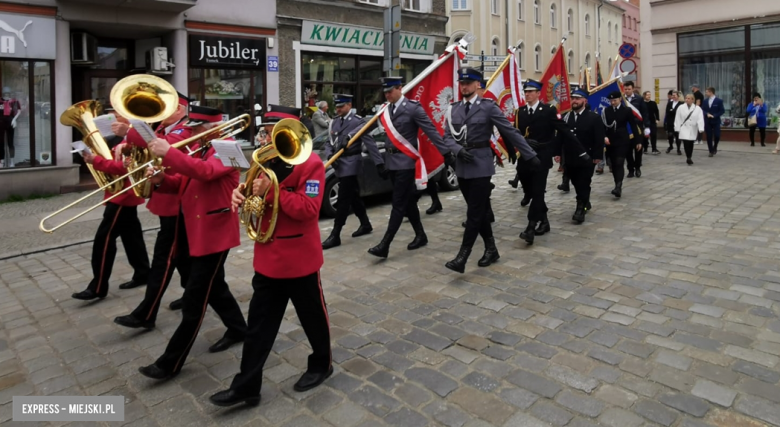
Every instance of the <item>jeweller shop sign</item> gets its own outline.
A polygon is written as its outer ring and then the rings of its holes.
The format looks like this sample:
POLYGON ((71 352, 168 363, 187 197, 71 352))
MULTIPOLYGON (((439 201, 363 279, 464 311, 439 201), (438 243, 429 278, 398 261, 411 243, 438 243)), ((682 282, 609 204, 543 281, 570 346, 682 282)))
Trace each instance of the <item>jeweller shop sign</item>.
POLYGON ((26 58, 54 60, 56 56, 56 24, 54 19, 23 15, 7 14, 0 14, 0 56, 15 58, 26 58))
MULTIPOLYGON (((303 20, 302 25, 301 43, 326 46, 376 50, 384 50, 384 35, 382 29, 348 25, 343 25, 325 22, 316 22, 303 20)), ((401 32, 401 52, 413 54, 434 54, 435 36, 401 32)))

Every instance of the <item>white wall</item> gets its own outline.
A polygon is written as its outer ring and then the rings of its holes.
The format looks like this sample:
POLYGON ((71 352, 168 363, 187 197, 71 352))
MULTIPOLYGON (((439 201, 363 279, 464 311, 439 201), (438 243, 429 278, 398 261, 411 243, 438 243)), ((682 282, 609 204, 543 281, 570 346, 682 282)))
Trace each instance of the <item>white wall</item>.
POLYGON ((55 104, 52 109, 52 119, 56 121, 55 133, 56 149, 56 164, 59 166, 69 166, 73 164, 70 143, 73 139, 71 127, 63 125, 59 123, 59 117, 71 104, 72 95, 71 90, 70 39, 70 25, 67 21, 56 20, 56 32, 57 36, 56 43, 57 55, 54 62, 55 82, 55 104))

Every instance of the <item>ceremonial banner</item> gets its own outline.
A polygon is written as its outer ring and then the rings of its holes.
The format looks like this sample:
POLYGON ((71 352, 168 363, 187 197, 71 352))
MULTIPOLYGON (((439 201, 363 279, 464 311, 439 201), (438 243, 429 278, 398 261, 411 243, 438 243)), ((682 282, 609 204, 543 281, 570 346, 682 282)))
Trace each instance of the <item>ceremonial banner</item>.
POLYGON ((571 110, 571 105, 570 90, 563 45, 561 42, 546 69, 541 80, 542 88, 540 94, 540 98, 542 102, 555 106, 560 114, 571 110))
POLYGON ((604 82, 601 71, 600 66, 600 62, 598 59, 596 62, 596 85, 599 86, 603 84, 604 82))
MULTIPOLYGON (((604 109, 610 106, 610 100, 607 98, 610 93, 617 91, 621 93, 622 99, 621 104, 630 109, 634 115, 641 123, 642 119, 641 113, 629 102, 627 100, 623 94, 620 78, 612 79, 606 83, 595 88, 591 91, 589 91, 588 104, 590 106, 591 110, 601 115, 604 109)), ((630 124, 627 125, 628 131, 630 138, 634 139, 633 131, 630 124)))
POLYGON ((620 71, 619 66, 620 57, 618 56, 617 56, 613 64, 612 70, 610 70, 610 74, 609 78, 610 80, 615 79, 622 79, 622 75, 620 71))
MULTIPOLYGON (((510 123, 513 123, 515 119, 515 111, 525 105, 524 93, 522 88, 521 73, 513 49, 509 49, 508 57, 494 73, 487 85, 483 97, 494 100, 510 123)), ((501 152, 506 152, 507 148, 502 138, 495 134, 491 140, 493 149, 496 154, 499 165, 503 165, 501 158, 501 152)))

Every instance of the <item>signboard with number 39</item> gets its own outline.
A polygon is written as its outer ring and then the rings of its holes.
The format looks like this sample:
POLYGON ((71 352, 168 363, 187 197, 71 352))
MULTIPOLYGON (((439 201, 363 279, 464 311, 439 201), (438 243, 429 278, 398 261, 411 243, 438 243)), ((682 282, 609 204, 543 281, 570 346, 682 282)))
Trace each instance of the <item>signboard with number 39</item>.
POLYGON ((278 58, 277 56, 269 56, 267 61, 268 63, 268 71, 271 72, 278 72, 278 67, 279 63, 278 58))

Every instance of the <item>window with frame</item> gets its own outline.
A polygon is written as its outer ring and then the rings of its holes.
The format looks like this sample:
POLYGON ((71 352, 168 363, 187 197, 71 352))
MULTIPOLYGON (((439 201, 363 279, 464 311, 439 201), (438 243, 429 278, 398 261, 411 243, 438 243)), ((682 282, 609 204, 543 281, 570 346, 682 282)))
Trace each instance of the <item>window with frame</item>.
POLYGON ((612 73, 613 60, 614 59, 610 57, 608 61, 608 72, 612 73))
POLYGON ((591 58, 589 53, 586 53, 585 60, 585 65, 586 69, 590 67, 590 58, 591 58))
POLYGON ((627 16, 623 15, 623 28, 627 27, 626 26, 626 17, 627 16))
POLYGON ((373 5, 384 6, 388 5, 386 3, 387 0, 357 0, 361 3, 371 4, 373 5))
POLYGON ((494 38, 492 41, 491 47, 492 53, 493 56, 497 56, 499 51, 499 42, 498 38, 494 38))
POLYGON ((468 5, 467 0, 451 0, 453 1, 452 5, 452 9, 453 11, 460 10, 468 10, 468 5))
POLYGON ((541 46, 537 45, 534 50, 535 50, 534 54, 535 62, 535 71, 538 71, 537 72, 541 70, 541 46))
POLYGON ((535 24, 541 24, 541 18, 540 5, 539 0, 534 0, 534 20, 535 24))
POLYGON ((555 3, 551 3, 550 10, 551 28, 555 28, 558 26, 556 25, 557 19, 557 12, 555 3))
POLYGON ((590 18, 589 14, 586 14, 584 19, 585 25, 585 34, 588 38, 590 35, 590 18))
POLYGON ((572 50, 570 50, 568 51, 567 60, 567 67, 570 75, 571 73, 572 75, 574 56, 574 54, 572 50))
POLYGON ((638 30, 637 18, 633 18, 633 28, 635 31, 638 30))
POLYGON ((615 33, 615 43, 619 45, 621 40, 619 34, 619 29, 617 24, 614 25, 615 33))
POLYGON ((608 32, 608 42, 612 42, 612 27, 611 22, 608 22, 607 26, 608 32))
POLYGON ((491 13, 494 15, 498 15, 500 12, 499 0, 491 0, 491 13))
POLYGON ((521 42, 517 44, 517 60, 518 66, 521 70, 524 69, 524 59, 523 54, 524 44, 525 43, 521 42))
POLYGON ((517 4, 518 12, 518 20, 522 21, 524 18, 523 2, 522 0, 518 0, 517 4))
POLYGON ((425 8, 424 1, 426 0, 404 0, 404 9, 407 10, 419 12, 426 12, 426 10, 422 10, 425 8))
POLYGON ((573 32, 573 13, 572 9, 569 9, 567 13, 567 29, 569 32, 573 32))

